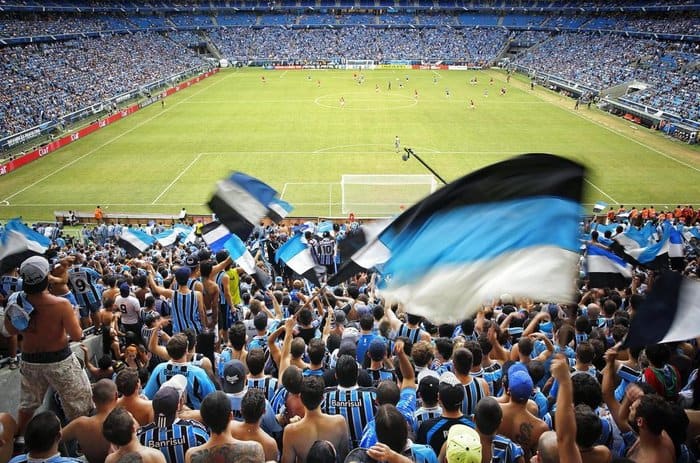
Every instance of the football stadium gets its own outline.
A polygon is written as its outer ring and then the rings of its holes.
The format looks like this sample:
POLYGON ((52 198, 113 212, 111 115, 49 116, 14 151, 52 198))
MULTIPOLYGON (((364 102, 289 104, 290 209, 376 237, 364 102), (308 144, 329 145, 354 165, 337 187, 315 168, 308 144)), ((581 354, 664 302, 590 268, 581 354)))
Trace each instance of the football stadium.
POLYGON ((63 1, 7 0, 0 2, 0 393, 0 463, 9 462, 439 462, 695 462, 700 455, 700 391, 696 401, 700 304, 700 2, 645 0, 584 1, 300 0, 63 1))

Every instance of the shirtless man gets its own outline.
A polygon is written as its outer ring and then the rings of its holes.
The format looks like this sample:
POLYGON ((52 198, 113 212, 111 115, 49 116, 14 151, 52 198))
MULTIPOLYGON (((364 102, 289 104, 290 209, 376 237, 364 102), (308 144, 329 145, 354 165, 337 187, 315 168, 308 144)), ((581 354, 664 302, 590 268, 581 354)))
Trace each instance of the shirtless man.
POLYGON ((46 259, 36 255, 25 260, 20 267, 20 274, 23 279, 23 292, 14 293, 8 302, 6 311, 10 314, 15 310, 23 312, 29 303, 33 308, 26 323, 17 322, 19 326, 14 326, 12 316, 6 316, 4 322, 6 331, 11 334, 23 334, 23 339, 20 366, 21 377, 20 400, 18 415, 19 436, 23 436, 27 423, 42 402, 50 385, 59 393, 68 421, 88 414, 93 406, 89 379, 69 347, 68 336, 75 341, 80 340, 83 334, 71 303, 64 299, 50 294, 48 290, 50 267, 46 259))
POLYGON ((631 384, 627 387, 623 403, 618 403, 614 397, 614 368, 618 353, 617 346, 607 350, 605 356, 606 366, 604 370, 602 387, 603 397, 618 427, 627 446, 626 456, 638 463, 663 463, 676 461, 675 449, 672 440, 664 430, 664 420, 670 415, 669 404, 657 394, 644 394, 641 388, 635 384, 631 384))
POLYGON ((102 379, 93 385, 92 397, 96 407, 96 412, 93 416, 87 417, 83 416, 75 419, 63 428, 61 440, 64 442, 68 442, 72 440, 77 440, 87 461, 91 463, 103 462, 109 453, 110 447, 110 443, 101 435, 96 434, 94 429, 101 429, 106 418, 115 407, 117 403, 117 388, 112 380, 102 379))
POLYGON ((342 415, 326 415, 321 410, 320 405, 324 397, 324 384, 323 379, 317 376, 308 376, 303 378, 301 393, 301 400, 305 409, 305 416, 297 422, 287 426, 284 433, 282 463, 304 462, 311 447, 316 440, 326 440, 332 443, 336 449, 339 461, 343 461, 348 452, 349 434, 348 424, 342 415))
POLYGON ((206 463, 214 461, 234 461, 238 463, 263 463, 265 459, 264 449, 258 442, 245 442, 234 439, 229 429, 229 425, 233 415, 228 395, 220 390, 208 395, 201 404, 200 412, 204 423, 211 431, 211 437, 206 443, 200 446, 188 449, 185 456, 186 463, 206 463))
POLYGON ((498 429, 498 433, 510 439, 522 447, 525 454, 525 458, 528 462, 530 458, 536 451, 540 435, 549 429, 546 423, 527 410, 528 400, 533 390, 534 386, 525 366, 521 364, 516 364, 508 369, 508 386, 507 393, 509 397, 509 402, 501 404, 503 415, 503 419, 498 429))
POLYGON ((73 307, 79 306, 75 297, 68 286, 69 277, 68 276, 68 270, 73 264, 75 260, 75 256, 69 256, 60 260, 51 270, 49 277, 49 292, 55 296, 62 297, 70 301, 73 307))
POLYGON ((215 278, 217 274, 212 272, 213 265, 211 261, 207 261, 200 263, 200 270, 203 290, 202 294, 209 328, 213 330, 217 338, 216 340, 218 343, 218 328, 219 300, 220 290, 215 278))
POLYGON ((118 392, 123 396, 117 401, 117 406, 123 407, 129 411, 140 425, 144 426, 154 421, 154 414, 151 401, 143 398, 139 394, 141 384, 136 370, 128 368, 118 372, 116 379, 116 385, 118 392))
POLYGON ((109 414, 104 422, 102 429, 102 433, 109 442, 117 446, 117 451, 107 456, 105 463, 166 463, 165 457, 159 450, 146 447, 140 444, 136 436, 136 432, 139 426, 130 413, 122 407, 117 407, 109 414))
POLYGON ((252 441, 259 442, 263 447, 266 461, 278 461, 279 458, 277 444, 275 440, 261 429, 260 423, 266 407, 265 400, 265 393, 259 389, 249 389, 244 396, 241 403, 241 411, 244 421, 232 421, 230 428, 232 437, 244 441, 252 441))

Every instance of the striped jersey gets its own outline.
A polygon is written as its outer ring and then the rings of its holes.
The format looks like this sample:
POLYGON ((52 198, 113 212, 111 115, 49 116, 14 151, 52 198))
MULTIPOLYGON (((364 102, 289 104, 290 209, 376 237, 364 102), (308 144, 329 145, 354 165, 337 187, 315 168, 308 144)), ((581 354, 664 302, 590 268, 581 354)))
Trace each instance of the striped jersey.
MULTIPOLYGON (((83 460, 76 458, 64 457, 57 453, 57 454, 49 458, 40 460, 43 463, 82 463, 83 460)), ((9 463, 25 463, 30 461, 28 453, 26 454, 18 455, 11 459, 9 463)), ((33 461, 38 461, 36 460, 30 460, 33 461)))
POLYGON ((198 410, 201 405, 201 401, 210 393, 215 391, 215 386, 204 370, 197 366, 190 364, 177 364, 170 362, 159 364, 155 367, 143 391, 146 396, 152 400, 161 385, 174 376, 179 374, 187 377, 187 399, 186 403, 190 408, 198 410))
MULTIPOLYGON (((195 290, 195 285, 201 280, 197 279, 189 278, 187 284, 188 289, 189 289, 193 291, 195 290)), ((178 281, 173 281, 171 286, 170 289, 174 291, 178 290, 180 285, 176 282, 178 281)))
POLYGON ((331 238, 327 237, 322 239, 318 244, 318 248, 319 252, 318 257, 319 261, 317 262, 322 265, 333 265, 334 259, 335 241, 331 238))
POLYGON ((397 337, 405 337, 409 339, 413 343, 411 344, 415 344, 420 340, 421 330, 420 328, 409 328, 408 324, 402 323, 399 328, 397 332, 397 337))
POLYGON ((434 407, 420 407, 414 414, 415 419, 417 428, 424 422, 438 417, 442 415, 442 409, 438 404, 434 407))
POLYGON ((485 395, 480 382, 476 378, 472 378, 472 380, 469 384, 463 385, 465 392, 465 397, 462 403, 462 414, 468 417, 473 417, 478 401, 482 399, 485 395))
POLYGON ((156 449, 161 451, 168 463, 185 463, 185 452, 190 448, 205 444, 209 439, 209 434, 204 426, 195 420, 182 420, 176 419, 170 426, 158 427, 155 423, 151 423, 141 428, 138 432, 137 436, 141 444, 147 447, 156 449))
POLYGON ((69 279, 68 283, 71 290, 75 296, 79 306, 86 308, 98 308, 101 304, 101 291, 98 290, 97 283, 100 278, 101 280, 101 275, 91 268, 82 266, 84 267, 73 267, 68 270, 68 275, 69 279))
POLYGON ((262 378, 248 378, 247 383, 247 387, 250 389, 257 389, 262 390, 266 398, 271 404, 273 400, 278 388, 278 379, 271 376, 266 376, 262 378))
POLYGON ((323 412, 330 415, 340 415, 344 416, 349 426, 351 441, 351 448, 357 447, 362 437, 363 430, 368 423, 373 420, 376 410, 376 390, 373 388, 366 388, 357 387, 350 389, 330 388, 326 390, 321 407, 323 412))
POLYGON ((491 463, 515 463, 520 457, 524 457, 524 452, 520 446, 504 436, 498 435, 494 435, 492 442, 492 454, 491 463))
POLYGON ((397 382, 397 376, 395 371, 382 368, 377 370, 365 369, 365 370, 371 379, 372 383, 372 387, 377 387, 380 382, 385 380, 389 380, 393 382, 397 382))
POLYGON ((173 293, 171 313, 172 317, 172 322, 173 334, 185 331, 186 329, 191 328, 198 334, 202 329, 202 321, 200 320, 198 300, 194 291, 183 294, 178 291, 173 293))

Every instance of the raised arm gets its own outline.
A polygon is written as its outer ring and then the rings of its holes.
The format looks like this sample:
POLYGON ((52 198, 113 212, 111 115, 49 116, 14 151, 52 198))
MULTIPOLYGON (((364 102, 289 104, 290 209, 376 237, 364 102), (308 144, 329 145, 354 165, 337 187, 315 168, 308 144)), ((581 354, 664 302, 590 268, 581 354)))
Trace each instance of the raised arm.
POLYGON ((397 356, 399 360, 399 367, 403 380, 401 385, 401 389, 406 389, 411 388, 416 389, 417 385, 416 384, 415 372, 408 356, 404 350, 404 342, 401 340, 396 340, 394 347, 394 352, 397 356))
POLYGON ((90 362, 88 353, 88 349, 86 345, 82 343, 81 342, 80 347, 83 352, 83 357, 85 366, 89 372, 92 377, 95 378, 99 372, 99 369, 97 368, 90 362))
POLYGON ((542 362, 546 361, 550 356, 554 354, 554 347, 552 343, 545 334, 537 332, 539 333, 533 333, 529 336, 537 340, 543 341, 546 347, 546 350, 539 354, 535 359, 536 360, 542 362))
POLYGON ((573 386, 571 378, 567 358, 562 354, 558 354, 552 362, 551 367, 552 375, 559 381, 559 389, 557 394, 556 407, 556 431, 560 462, 563 463, 581 463, 582 461, 580 453, 576 443, 576 425, 573 402, 573 386))
POLYGON ((280 364, 281 351, 276 343, 281 333, 285 331, 284 325, 279 327, 273 332, 268 336, 267 342, 268 350, 273 361, 279 368, 280 364))
POLYGON ((166 348, 158 344, 159 336, 161 332, 161 327, 160 323, 164 321, 161 319, 157 326, 152 333, 149 340, 148 348, 151 353, 163 359, 168 360, 170 359, 166 348))
POLYGON ((284 372, 291 362, 291 347, 293 336, 293 331, 296 321, 294 317, 289 317, 285 322, 285 337, 280 358, 279 370, 279 374, 278 379, 281 384, 282 378, 284 372))
POLYGON ((615 386, 614 381, 615 369, 615 365, 618 352, 617 348, 613 347, 605 352, 606 367, 603 372, 602 389, 602 395, 604 401, 608 407, 610 413, 621 432, 628 432, 630 429, 628 422, 620 420, 621 406, 615 398, 614 392, 615 386))

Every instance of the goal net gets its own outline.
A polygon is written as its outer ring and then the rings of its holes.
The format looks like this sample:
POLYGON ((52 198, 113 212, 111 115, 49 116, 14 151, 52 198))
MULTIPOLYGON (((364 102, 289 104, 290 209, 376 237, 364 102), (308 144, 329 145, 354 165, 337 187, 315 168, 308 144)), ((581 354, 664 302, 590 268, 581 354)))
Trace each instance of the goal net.
POLYGON ((433 175, 342 175, 341 181, 342 203, 342 214, 352 213, 359 217, 380 217, 393 216, 399 214, 409 207, 434 191, 438 185, 433 175))

